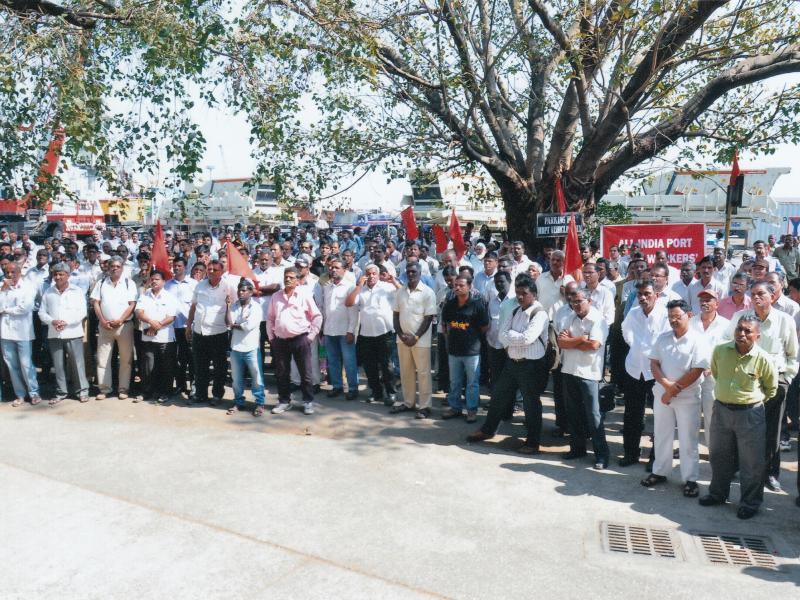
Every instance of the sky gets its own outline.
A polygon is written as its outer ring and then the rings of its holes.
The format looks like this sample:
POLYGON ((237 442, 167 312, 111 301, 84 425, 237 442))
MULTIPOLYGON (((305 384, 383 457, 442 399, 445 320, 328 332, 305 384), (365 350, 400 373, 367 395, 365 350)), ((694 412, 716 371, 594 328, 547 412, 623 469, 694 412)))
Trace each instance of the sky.
MULTIPOLYGON (((197 122, 202 124, 203 133, 207 141, 207 148, 203 162, 203 178, 223 179, 249 176, 255 167, 249 142, 250 129, 244 117, 232 114, 221 109, 197 106, 194 110, 197 122)), ((377 172, 366 176, 344 194, 350 201, 348 206, 359 211, 378 208, 385 210, 399 210, 403 194, 410 194, 410 187, 407 181, 399 180, 388 182, 385 174, 377 172)), ((772 198, 791 198, 800 199, 800 162, 798 158, 800 147, 789 145, 779 146, 774 155, 757 157, 744 152, 740 154, 740 165, 741 169, 775 167, 790 167, 792 172, 779 178, 772 192, 772 198)), ((666 162, 665 169, 672 168, 666 162)), ((729 168, 726 164, 719 168, 729 168)))

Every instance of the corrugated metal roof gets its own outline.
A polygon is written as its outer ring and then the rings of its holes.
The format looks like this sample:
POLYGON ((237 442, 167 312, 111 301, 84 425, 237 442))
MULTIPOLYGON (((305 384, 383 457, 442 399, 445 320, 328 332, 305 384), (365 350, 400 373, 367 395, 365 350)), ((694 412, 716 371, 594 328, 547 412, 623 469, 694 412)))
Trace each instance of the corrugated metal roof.
POLYGON ((756 226, 755 230, 751 234, 752 240, 767 239, 769 235, 779 236, 788 233, 795 235, 800 235, 800 231, 795 231, 792 224, 789 220, 790 217, 800 217, 800 198, 774 198, 777 205, 776 215, 780 217, 780 221, 778 225, 774 225, 764 222, 759 222, 756 226))

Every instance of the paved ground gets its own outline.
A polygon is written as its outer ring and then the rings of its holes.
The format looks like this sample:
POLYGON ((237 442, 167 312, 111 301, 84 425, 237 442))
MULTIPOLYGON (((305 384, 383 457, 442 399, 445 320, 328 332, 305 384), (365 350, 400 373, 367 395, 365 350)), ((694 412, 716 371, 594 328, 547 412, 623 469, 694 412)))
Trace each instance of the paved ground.
MULTIPOLYGON (((565 449, 552 443, 542 456, 533 459, 513 454, 514 440, 500 436, 495 444, 472 446, 460 442, 471 429, 467 424, 389 416, 383 406, 321 400, 317 415, 308 418, 297 412, 256 420, 247 413, 229 417, 220 409, 154 405, 110 400, 83 405, 69 400, 54 408, 0 406, 0 500, 0 598, 351 598, 645 598, 795 598, 800 587, 800 512, 789 494, 767 494, 766 509, 750 523, 735 519, 735 506, 704 508, 680 496, 677 482, 651 492, 638 485, 643 467, 594 472, 590 462, 563 463, 557 453, 565 449), (692 533, 699 531, 768 536, 775 548, 776 569, 709 565, 692 533), (677 560, 604 553, 600 532, 602 521, 670 528, 678 546, 677 560)), ((794 452, 785 455, 783 482, 794 490, 794 452)), ((619 414, 610 423, 612 451, 619 452, 619 414)), ((521 425, 504 425, 501 433, 521 435, 521 425)), ((709 468, 703 462, 700 479, 707 483, 709 468)))

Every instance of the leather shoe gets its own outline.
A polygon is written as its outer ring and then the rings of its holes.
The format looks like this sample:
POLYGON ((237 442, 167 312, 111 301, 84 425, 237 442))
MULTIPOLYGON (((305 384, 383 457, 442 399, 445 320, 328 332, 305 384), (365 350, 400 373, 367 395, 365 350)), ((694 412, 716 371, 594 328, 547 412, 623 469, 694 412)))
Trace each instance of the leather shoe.
POLYGON ((737 512, 737 518, 744 520, 749 519, 755 516, 759 512, 755 509, 743 506, 740 506, 737 512))
POLYGON ((588 454, 584 451, 582 452, 571 450, 570 451, 561 455, 562 459, 567 460, 571 460, 585 457, 588 454))
POLYGON ((707 494, 702 496, 698 499, 698 503, 702 506, 712 506, 724 504, 725 500, 716 497, 710 494, 707 494))
POLYGON ((618 462, 619 466, 625 467, 639 463, 639 458, 634 456, 624 455, 618 462))
POLYGON ((339 396, 343 393, 343 389, 339 388, 335 388, 330 390, 326 393, 326 397, 330 398, 334 398, 339 396))
POLYGON ((467 442, 472 443, 484 441, 493 437, 493 435, 488 434, 482 431, 483 430, 479 430, 469 435, 465 438, 467 442))

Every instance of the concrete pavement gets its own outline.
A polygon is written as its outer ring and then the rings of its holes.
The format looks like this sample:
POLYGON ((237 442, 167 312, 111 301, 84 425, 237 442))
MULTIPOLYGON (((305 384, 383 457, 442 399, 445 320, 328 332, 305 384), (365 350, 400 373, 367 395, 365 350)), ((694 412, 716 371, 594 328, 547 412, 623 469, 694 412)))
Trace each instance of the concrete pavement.
MULTIPOLYGON (((323 399, 313 418, 295 412, 257 419, 244 412, 228 418, 221 409, 160 406, 110 400, 83 405, 68 401, 54 408, 0 406, 0 500, 0 598, 516 598, 657 597, 672 598, 768 598, 795 596, 800 585, 800 512, 789 494, 767 494, 765 510, 750 522, 735 519, 735 505, 706 509, 681 496, 676 468, 674 482, 651 491, 641 487, 642 467, 595 472, 590 462, 561 462, 555 439, 538 458, 514 455, 511 441, 499 435, 496 443, 471 446, 460 442, 472 425, 388 415, 385 407, 323 399), (693 533, 700 531, 768 536, 776 551, 777 569, 708 565, 693 533), (604 553, 599 527, 603 521, 671 529, 678 544, 678 559, 604 553)), ((793 453, 785 455, 784 486, 794 490, 793 453)), ((609 426, 613 452, 619 451, 618 414, 609 426)), ((522 434, 522 426, 503 425, 502 434, 522 434)), ((701 488, 708 482, 708 464, 702 463, 701 488)))

